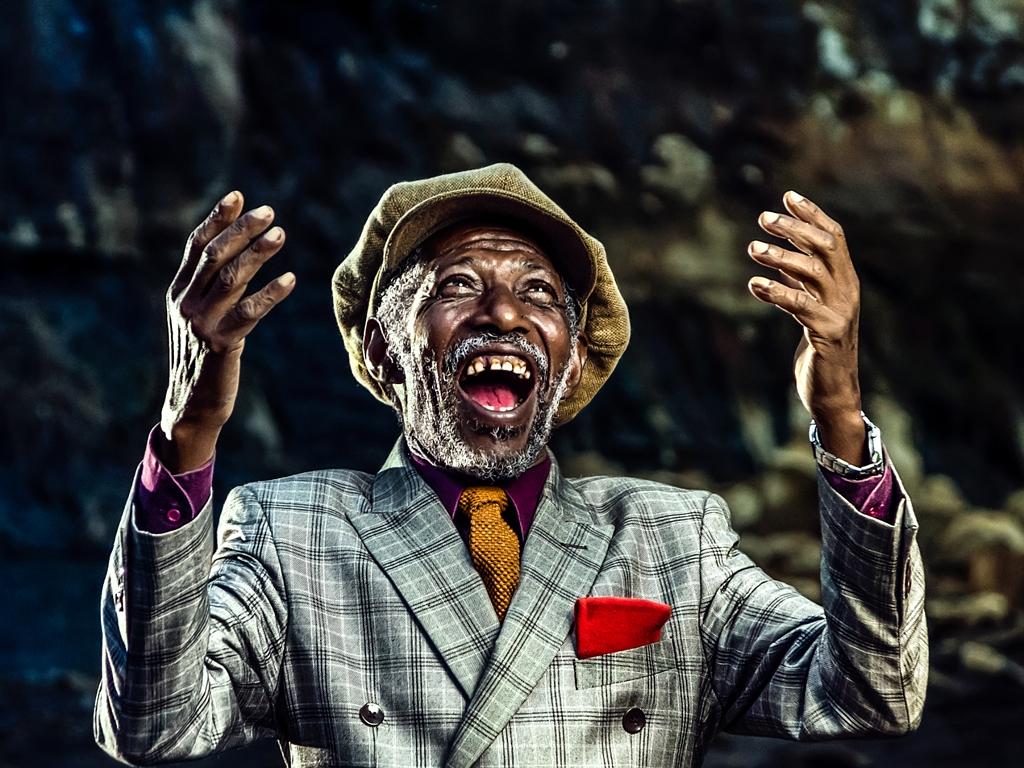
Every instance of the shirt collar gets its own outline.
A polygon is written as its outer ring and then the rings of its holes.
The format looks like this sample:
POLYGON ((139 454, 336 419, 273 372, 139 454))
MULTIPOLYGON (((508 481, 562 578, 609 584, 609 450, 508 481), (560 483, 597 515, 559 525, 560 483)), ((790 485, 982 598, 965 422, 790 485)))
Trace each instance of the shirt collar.
MULTIPOLYGON (((551 465, 551 458, 546 454, 541 462, 529 468, 521 475, 508 481, 493 483, 506 491, 515 509, 524 541, 534 518, 551 465)), ((481 483, 462 474, 438 467, 409 450, 409 455, 414 466, 424 480, 434 491, 450 516, 455 520, 459 499, 465 488, 481 483)))

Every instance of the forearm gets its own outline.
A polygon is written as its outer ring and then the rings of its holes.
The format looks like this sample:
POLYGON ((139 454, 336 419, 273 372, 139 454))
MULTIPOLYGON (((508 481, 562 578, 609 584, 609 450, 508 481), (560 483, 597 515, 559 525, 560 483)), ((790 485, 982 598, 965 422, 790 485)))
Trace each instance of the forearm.
POLYGON ((917 526, 908 502, 899 503, 892 525, 860 514, 822 479, 820 486, 823 535, 822 608, 787 586, 771 579, 735 549, 736 539, 717 509, 723 502, 710 502, 706 516, 707 547, 720 553, 703 559, 713 566, 704 572, 705 585, 718 585, 705 616, 705 634, 712 645, 715 686, 722 704, 723 726, 731 731, 803 739, 817 739, 902 733, 915 726, 920 717, 927 671, 927 644, 923 613, 923 576, 914 537, 917 526))
POLYGON ((912 506, 892 468, 896 502, 891 523, 856 514, 849 501, 834 491, 822 476, 818 476, 822 521, 822 601, 828 621, 825 637, 831 652, 827 660, 832 683, 824 688, 833 707, 848 714, 876 733, 902 733, 917 726, 923 706, 928 667, 927 632, 924 613, 924 573, 916 539, 917 525, 912 506))
MULTIPOLYGON (((265 571, 254 572, 243 558, 213 557, 212 505, 208 502, 194 522, 169 533, 150 534, 132 525, 133 505, 128 503, 104 584, 101 612, 103 628, 103 674, 93 722, 97 742, 112 756, 137 763, 197 758, 266 735, 278 668, 273 662, 283 649, 284 603, 265 571), (219 584, 230 581, 231 589, 220 589, 219 584)), ((264 524, 257 519, 251 523, 253 535, 264 524)), ((225 503, 225 515, 232 515, 228 508, 242 502, 225 503)))

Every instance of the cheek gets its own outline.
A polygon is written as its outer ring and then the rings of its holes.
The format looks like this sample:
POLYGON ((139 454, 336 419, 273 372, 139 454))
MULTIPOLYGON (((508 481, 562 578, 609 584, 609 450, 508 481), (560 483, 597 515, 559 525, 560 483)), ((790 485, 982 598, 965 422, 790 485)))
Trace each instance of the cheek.
POLYGON ((426 309, 417 319, 415 323, 413 336, 415 345, 422 350, 433 349, 438 350, 438 355, 442 356, 447 348, 451 333, 457 321, 450 307, 443 305, 437 304, 426 309))
POLYGON ((570 347, 569 330, 563 318, 553 318, 544 322, 538 323, 537 327, 551 357, 551 363, 561 365, 568 357, 570 347))

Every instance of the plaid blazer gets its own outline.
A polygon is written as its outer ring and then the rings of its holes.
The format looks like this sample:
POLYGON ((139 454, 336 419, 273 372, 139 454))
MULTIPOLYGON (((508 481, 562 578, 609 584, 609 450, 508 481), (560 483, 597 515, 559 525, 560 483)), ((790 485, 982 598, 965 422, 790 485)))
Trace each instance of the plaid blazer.
POLYGON ((522 555, 521 582, 502 626, 449 515, 409 462, 400 440, 377 476, 346 470, 321 471, 235 488, 224 503, 215 552, 210 504, 193 523, 169 534, 146 534, 133 527, 133 502, 126 504, 102 593, 103 669, 94 718, 96 741, 121 760, 149 763, 195 758, 264 737, 276 737, 292 766, 699 765, 711 737, 720 730, 803 739, 903 733, 916 726, 922 712, 928 653, 923 607, 923 580, 911 507, 904 495, 892 526, 859 514, 823 480, 819 483, 823 541, 823 609, 767 575, 739 551, 726 506, 718 496, 623 477, 564 478, 554 462, 522 555), (584 595, 647 598, 673 606, 661 640, 653 645, 581 660, 575 655, 572 620, 575 600, 584 595), (635 706, 643 710, 647 725, 635 734, 624 730, 623 714, 635 706))

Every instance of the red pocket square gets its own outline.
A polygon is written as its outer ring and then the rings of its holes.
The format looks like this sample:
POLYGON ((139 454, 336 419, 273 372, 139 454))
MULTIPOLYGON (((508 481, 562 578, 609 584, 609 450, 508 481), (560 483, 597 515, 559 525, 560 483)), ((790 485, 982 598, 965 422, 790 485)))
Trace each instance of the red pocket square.
POLYGON ((661 638, 661 630, 671 614, 671 607, 666 604, 648 600, 618 597, 579 597, 575 605, 577 656, 581 659, 638 647, 656 642, 661 638))

